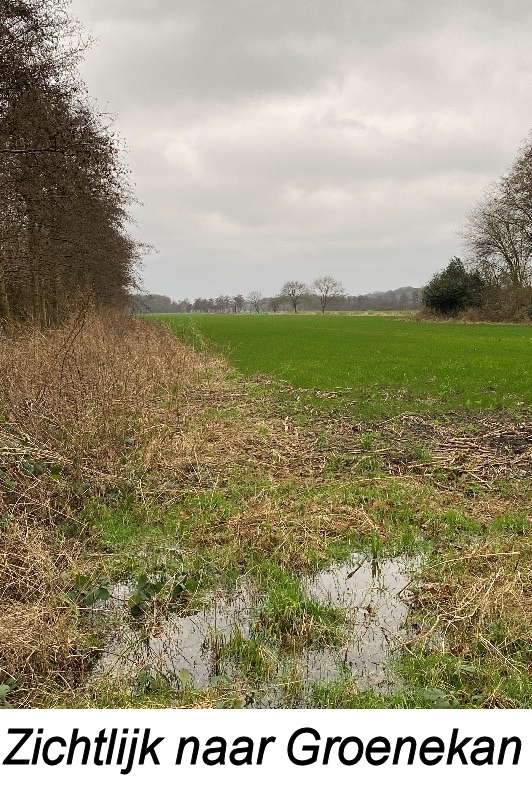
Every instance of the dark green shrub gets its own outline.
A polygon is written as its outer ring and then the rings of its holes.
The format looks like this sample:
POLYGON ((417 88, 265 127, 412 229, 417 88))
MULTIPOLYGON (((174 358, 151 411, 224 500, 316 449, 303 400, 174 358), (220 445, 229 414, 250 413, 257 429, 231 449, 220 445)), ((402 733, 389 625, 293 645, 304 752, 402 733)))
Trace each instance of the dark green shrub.
POLYGON ((444 315, 455 315, 471 306, 480 306, 482 299, 482 293, 484 286, 484 281, 481 275, 476 271, 468 272, 459 258, 453 258, 445 269, 432 278, 423 290, 423 302, 428 309, 444 315))

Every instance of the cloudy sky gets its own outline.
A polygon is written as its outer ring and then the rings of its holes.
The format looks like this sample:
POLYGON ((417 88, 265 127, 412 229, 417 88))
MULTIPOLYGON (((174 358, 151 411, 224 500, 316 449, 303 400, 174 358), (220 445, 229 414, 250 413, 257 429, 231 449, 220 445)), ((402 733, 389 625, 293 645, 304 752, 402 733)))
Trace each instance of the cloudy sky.
POLYGON ((112 112, 129 151, 127 156, 141 207, 134 207, 138 236, 158 249, 145 260, 144 289, 178 298, 243 293, 256 289, 271 296, 288 278, 307 282, 328 273, 342 280, 349 294, 421 285, 461 250, 459 233, 468 211, 486 187, 508 166, 532 126, 532 3, 526 0, 221 0, 73 0, 72 11, 96 39, 81 72, 101 108, 112 112))

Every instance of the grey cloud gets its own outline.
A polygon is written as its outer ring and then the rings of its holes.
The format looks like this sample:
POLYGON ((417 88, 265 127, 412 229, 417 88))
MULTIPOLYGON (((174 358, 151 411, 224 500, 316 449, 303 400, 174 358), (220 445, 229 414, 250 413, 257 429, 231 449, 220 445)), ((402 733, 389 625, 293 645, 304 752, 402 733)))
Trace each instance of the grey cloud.
POLYGON ((352 292, 422 283, 461 248, 456 233, 483 187, 506 167, 529 128, 532 6, 520 0, 435 3, 424 0, 196 0, 75 0, 73 8, 99 38, 83 69, 91 93, 118 112, 117 126, 129 144, 129 158, 143 207, 136 209, 140 233, 160 250, 146 260, 146 288, 176 296, 258 289, 271 293, 288 274, 306 281, 323 271, 335 273, 352 292))

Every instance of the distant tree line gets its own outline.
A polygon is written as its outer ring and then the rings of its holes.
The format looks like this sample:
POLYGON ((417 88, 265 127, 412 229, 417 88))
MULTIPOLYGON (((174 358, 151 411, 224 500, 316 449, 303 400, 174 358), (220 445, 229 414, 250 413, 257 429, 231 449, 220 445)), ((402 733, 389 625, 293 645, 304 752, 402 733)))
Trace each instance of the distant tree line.
POLYGON ((79 26, 67 15, 68 0, 0 0, 0 320, 32 321, 44 327, 59 323, 81 300, 100 306, 124 306, 135 283, 135 270, 142 250, 127 231, 128 207, 132 199, 127 172, 121 160, 121 147, 105 116, 92 105, 76 70, 87 44, 82 41, 79 26))
POLYGON ((149 313, 239 313, 246 309, 246 301, 242 295, 233 296, 221 295, 216 298, 197 298, 192 302, 186 299, 175 301, 165 295, 153 294, 134 294, 131 300, 130 305, 132 312, 149 313))
POLYGON ((287 282, 278 294, 273 296, 263 296, 259 291, 252 291, 245 298, 241 295, 231 297, 222 295, 217 298, 197 298, 193 300, 184 299, 175 301, 165 295, 149 294, 143 295, 137 294, 132 298, 131 311, 151 313, 220 313, 225 314, 247 312, 253 313, 287 311, 344 311, 399 311, 419 309, 422 304, 422 288, 403 287, 396 290, 352 296, 342 292, 340 283, 333 279, 329 282, 329 277, 320 277, 327 280, 311 288, 299 282, 287 282))
POLYGON ((426 307, 442 315, 455 315, 467 311, 481 318, 496 320, 523 320, 532 318, 532 139, 528 139, 520 150, 515 160, 498 181, 486 190, 485 194, 469 214, 463 234, 467 254, 465 262, 455 257, 444 270, 436 274, 424 289, 423 297, 426 307))

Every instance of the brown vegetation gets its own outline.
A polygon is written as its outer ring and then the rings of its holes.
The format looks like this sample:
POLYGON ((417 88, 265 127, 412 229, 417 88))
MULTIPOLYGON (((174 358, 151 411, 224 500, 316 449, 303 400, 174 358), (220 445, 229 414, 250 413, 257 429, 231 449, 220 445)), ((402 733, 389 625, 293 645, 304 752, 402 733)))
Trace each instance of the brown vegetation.
POLYGON ((484 691, 478 706, 485 708, 519 708, 521 704, 519 689, 515 686, 513 696, 501 692, 502 678, 519 677, 524 670, 530 672, 530 617, 532 613, 532 549, 529 538, 523 537, 517 545, 515 538, 508 540, 498 537, 460 550, 452 549, 441 553, 441 558, 432 568, 426 567, 424 573, 427 578, 434 577, 416 588, 416 608, 422 611, 424 629, 412 644, 412 650, 429 654, 433 658, 434 674, 438 676, 438 657, 446 654, 463 661, 462 668, 466 675, 474 674, 478 678, 477 688, 484 691))
MULTIPOLYGON (((86 678, 94 659, 79 619, 84 611, 65 598, 77 573, 88 573, 102 562, 91 537, 92 527, 83 510, 90 501, 104 502, 110 494, 124 500, 130 495, 149 512, 168 508, 184 494, 230 487, 251 477, 257 484, 256 496, 242 501, 222 524, 211 523, 198 527, 193 538, 195 546, 223 550, 228 554, 275 554, 276 559, 294 568, 305 566, 321 549, 325 560, 328 537, 343 537, 351 521, 372 530, 363 511, 338 501, 323 506, 313 491, 325 464, 324 454, 313 449, 314 434, 294 425, 290 418, 280 413, 273 396, 266 396, 263 383, 230 379, 224 362, 201 356, 184 346, 165 328, 141 319, 81 312, 61 329, 9 328, 0 335, 0 516, 2 520, 0 602, 3 618, 0 634, 0 683, 15 678, 17 704, 46 703, 46 693, 75 687, 86 678), (275 497, 268 490, 282 488, 285 483, 290 493, 275 497)), ((171 546, 172 538, 161 543, 171 546)))
POLYGON ((159 419, 156 411, 173 400, 176 382, 190 383, 206 365, 162 328, 139 320, 82 313, 62 328, 44 333, 34 329, 13 329, 0 335, 0 518, 2 525, 0 603, 3 618, 0 633, 0 666, 2 679, 15 678, 19 692, 53 680, 53 676, 69 677, 69 668, 83 666, 75 610, 63 595, 76 569, 87 566, 82 557, 83 530, 78 511, 85 501, 112 488, 126 488, 131 479, 139 476, 144 446, 152 439, 159 419))

